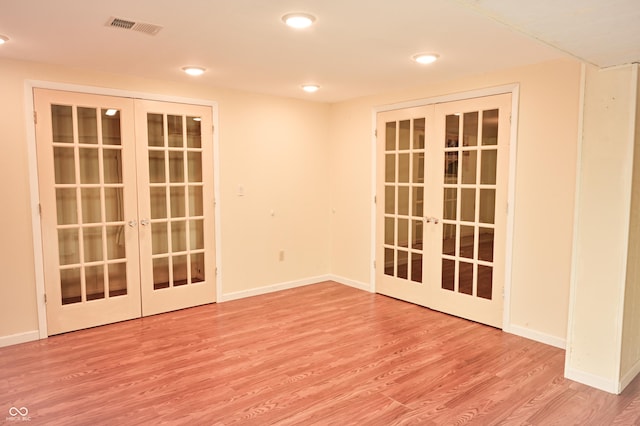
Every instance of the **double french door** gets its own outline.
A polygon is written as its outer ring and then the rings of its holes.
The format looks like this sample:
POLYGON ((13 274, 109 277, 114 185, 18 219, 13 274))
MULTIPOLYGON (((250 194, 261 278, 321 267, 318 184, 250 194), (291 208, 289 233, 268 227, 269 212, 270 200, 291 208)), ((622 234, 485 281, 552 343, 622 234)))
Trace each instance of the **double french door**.
POLYGON ((34 89, 34 98, 37 117, 36 131, 48 333, 53 334, 179 309, 215 301, 215 256, 214 252, 212 134, 212 112, 210 107, 38 89, 34 89))
POLYGON ((498 327, 502 326, 509 143, 511 95, 498 95, 487 97, 378 113, 377 163, 376 290, 380 293, 486 324, 498 327))

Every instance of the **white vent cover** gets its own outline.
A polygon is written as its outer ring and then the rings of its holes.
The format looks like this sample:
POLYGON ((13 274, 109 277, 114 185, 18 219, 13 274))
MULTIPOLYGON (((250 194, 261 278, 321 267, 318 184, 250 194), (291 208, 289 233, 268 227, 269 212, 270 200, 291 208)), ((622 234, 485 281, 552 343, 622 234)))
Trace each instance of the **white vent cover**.
POLYGON ((110 17, 106 24, 107 27, 117 28, 136 31, 144 33, 152 36, 157 34, 163 27, 156 25, 147 23, 137 22, 121 18, 110 17))

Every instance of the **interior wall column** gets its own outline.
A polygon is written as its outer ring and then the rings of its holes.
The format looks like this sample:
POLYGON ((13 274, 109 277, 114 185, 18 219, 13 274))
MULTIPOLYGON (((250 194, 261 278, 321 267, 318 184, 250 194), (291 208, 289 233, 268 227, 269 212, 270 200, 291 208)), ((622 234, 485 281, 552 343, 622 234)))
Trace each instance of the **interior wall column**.
POLYGON ((628 384, 630 371, 622 371, 623 340, 631 333, 623 333, 625 318, 625 298, 628 282, 628 263, 638 260, 629 256, 637 256, 630 245, 631 213, 632 194, 634 189, 634 146, 636 139, 636 106, 638 98, 638 70, 636 64, 601 70, 586 64, 583 69, 583 109, 580 132, 572 272, 565 372, 566 377, 612 393, 620 393, 624 385, 628 384))

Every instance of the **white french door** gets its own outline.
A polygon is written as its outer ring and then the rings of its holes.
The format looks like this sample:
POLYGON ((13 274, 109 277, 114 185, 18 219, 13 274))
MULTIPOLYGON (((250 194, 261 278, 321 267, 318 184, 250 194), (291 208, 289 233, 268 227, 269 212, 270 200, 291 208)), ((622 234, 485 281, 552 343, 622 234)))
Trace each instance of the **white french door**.
POLYGON ((381 293, 496 327, 502 326, 509 143, 511 96, 506 94, 379 113, 377 120, 378 137, 377 146, 377 193, 376 290, 381 293))
POLYGON ((145 197, 139 197, 138 210, 141 219, 140 224, 147 232, 141 232, 140 242, 142 295, 142 315, 149 315, 184 308, 214 301, 215 291, 215 252, 213 220, 214 215, 212 134, 201 129, 212 129, 212 117, 209 107, 151 101, 136 100, 136 117, 147 124, 136 127, 136 135, 138 159, 138 186, 144 189, 145 197))
POLYGON ((435 239, 425 237, 425 233, 433 233, 433 229, 428 226, 427 213, 436 210, 433 206, 437 202, 433 188, 436 179, 434 161, 425 161, 432 156, 433 148, 427 141, 432 138, 434 105, 391 111, 378 114, 377 193, 376 291, 380 293, 425 306, 429 303, 425 283, 429 280, 430 271, 435 268, 433 252, 435 239))
POLYGON ((210 108, 41 89, 34 89, 34 103, 37 115, 36 131, 48 334, 55 334, 215 301, 215 278, 213 220, 212 134, 201 129, 211 129, 212 114, 210 108))

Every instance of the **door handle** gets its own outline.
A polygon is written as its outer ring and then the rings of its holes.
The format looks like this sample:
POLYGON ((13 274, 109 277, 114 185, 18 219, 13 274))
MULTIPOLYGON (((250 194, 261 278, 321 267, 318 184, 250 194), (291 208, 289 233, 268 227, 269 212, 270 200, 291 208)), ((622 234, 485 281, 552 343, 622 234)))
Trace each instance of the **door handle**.
POLYGON ((137 221, 133 220, 130 220, 128 223, 129 227, 133 228, 134 227, 137 225, 137 221))
POLYGON ((140 223, 142 226, 146 226, 150 224, 150 223, 149 219, 142 219, 140 222, 140 223))
POLYGON ((427 223, 432 223, 437 224, 441 221, 437 218, 433 217, 424 217, 424 221, 427 223))

